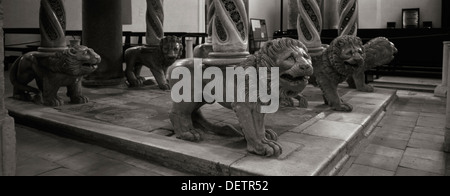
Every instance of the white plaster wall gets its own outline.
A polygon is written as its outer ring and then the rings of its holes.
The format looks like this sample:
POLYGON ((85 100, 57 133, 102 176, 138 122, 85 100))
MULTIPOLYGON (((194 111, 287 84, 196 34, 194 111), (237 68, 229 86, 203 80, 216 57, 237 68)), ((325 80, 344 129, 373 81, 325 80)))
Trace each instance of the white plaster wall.
POLYGON ((420 8, 420 26, 422 26, 423 21, 433 21, 433 28, 440 28, 442 19, 441 17, 442 13, 442 0, 359 0, 359 17, 360 28, 386 28, 386 22, 396 22, 396 28, 401 28, 402 8, 420 8))
MULTIPOLYGON (((377 28, 386 28, 387 22, 397 22, 397 28, 401 28, 401 13, 403 8, 420 8, 421 12, 420 15, 421 27, 424 20, 425 21, 433 21, 433 28, 441 28, 442 14, 442 0, 359 0, 359 22, 360 28, 366 29, 377 28)), ((283 25, 285 30, 287 29, 288 11, 288 0, 284 0, 284 13, 283 20, 285 21, 283 25)), ((336 0, 324 0, 327 1, 338 1, 336 0)), ((257 1, 259 0, 252 0, 257 1)))
MULTIPOLYGON (((267 31, 269 35, 269 38, 272 38, 274 32, 280 30, 280 11, 281 5, 280 1, 276 0, 249 0, 249 18, 266 19, 267 31)), ((287 21, 286 19, 286 23, 287 25, 287 21)))
MULTIPOLYGON (((166 32, 204 32, 204 24, 200 22, 204 14, 199 12, 200 7, 204 8, 204 0, 164 0, 165 20, 164 28, 166 32)), ((5 28, 39 28, 39 14, 40 0, 4 0, 5 8, 5 28)), ((82 0, 62 0, 65 6, 67 21, 67 30, 81 30, 82 26, 82 0)), ((146 8, 146 0, 132 0, 132 24, 123 26, 123 31, 134 31, 145 32, 146 28, 145 18, 146 8)))
MULTIPOLYGON (((204 0, 164 0, 164 10, 165 14, 164 27, 165 32, 204 32, 204 23, 202 19, 204 16, 204 14, 197 11, 201 8, 203 11, 204 7, 204 0)), ((124 31, 146 32, 146 23, 145 19, 146 9, 146 0, 132 0, 132 25, 124 25, 123 28, 124 31)))

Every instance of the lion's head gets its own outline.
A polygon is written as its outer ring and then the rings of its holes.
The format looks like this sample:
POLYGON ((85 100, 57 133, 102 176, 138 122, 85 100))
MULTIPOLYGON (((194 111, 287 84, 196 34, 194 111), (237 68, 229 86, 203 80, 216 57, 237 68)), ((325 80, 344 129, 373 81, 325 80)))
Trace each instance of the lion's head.
POLYGON ((327 54, 332 66, 338 73, 342 75, 349 76, 353 74, 357 70, 364 65, 365 53, 363 45, 361 39, 355 36, 346 35, 334 39, 327 50, 327 54))
POLYGON ((89 75, 97 69, 97 65, 101 62, 101 57, 90 48, 81 45, 77 45, 56 53, 56 58, 58 58, 60 63, 56 63, 56 64, 52 66, 54 72, 59 72, 64 73, 71 76, 82 76, 89 75))
POLYGON ((395 57, 394 56, 398 51, 394 44, 384 37, 380 37, 373 39, 363 46, 366 54, 364 69, 364 71, 372 68, 390 63, 395 57))
POLYGON ((267 42, 261 49, 259 53, 261 60, 261 66, 270 67, 279 67, 280 75, 280 91, 287 96, 295 96, 305 88, 308 83, 309 78, 313 75, 313 70, 311 57, 308 55, 308 51, 304 44, 301 41, 289 38, 280 38, 282 39, 277 39, 267 42))
POLYGON ((168 36, 162 39, 160 44, 161 50, 164 56, 164 60, 168 61, 171 64, 176 60, 180 58, 183 52, 183 47, 181 38, 179 38, 175 36, 168 36))

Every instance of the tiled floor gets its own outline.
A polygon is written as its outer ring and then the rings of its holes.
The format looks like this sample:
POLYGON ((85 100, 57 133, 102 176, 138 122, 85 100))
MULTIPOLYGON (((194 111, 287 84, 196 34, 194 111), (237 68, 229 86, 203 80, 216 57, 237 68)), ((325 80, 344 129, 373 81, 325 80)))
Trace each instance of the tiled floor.
MULTIPOLYGON (((445 101, 428 93, 405 91, 398 91, 399 98, 389 110, 384 118, 370 136, 362 141, 352 154, 339 175, 352 176, 441 176, 450 173, 450 157, 443 152, 445 116, 445 101)), ((190 175, 185 173, 173 170, 119 153, 114 151, 41 132, 21 125, 17 125, 18 155, 17 175, 22 176, 70 176, 87 175, 118 176, 122 175, 133 176, 169 176, 190 175)))
POLYGON ((443 148, 445 131, 445 100, 435 97, 430 93, 424 93, 408 91, 398 91, 399 98, 371 135, 366 139, 362 141, 352 154, 352 156, 339 174, 348 176, 436 176, 449 175, 450 164, 449 163, 449 155, 443 152, 443 148))
POLYGON ((17 139, 17 175, 20 176, 185 176, 189 174, 170 169, 120 153, 96 146, 72 140, 41 132, 31 128, 20 125, 16 125, 17 139))

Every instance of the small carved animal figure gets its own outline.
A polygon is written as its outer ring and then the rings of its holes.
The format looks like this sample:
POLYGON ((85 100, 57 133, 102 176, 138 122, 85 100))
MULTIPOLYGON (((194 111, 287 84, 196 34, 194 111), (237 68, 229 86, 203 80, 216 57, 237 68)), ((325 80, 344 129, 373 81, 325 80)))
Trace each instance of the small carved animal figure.
POLYGON ((181 39, 174 36, 168 36, 162 39, 159 47, 140 46, 127 49, 125 53, 126 69, 125 71, 128 83, 129 83, 130 87, 141 87, 147 83, 144 77, 140 76, 142 66, 148 67, 151 71, 157 82, 160 89, 165 90, 171 90, 166 79, 166 74, 168 67, 181 57, 183 49, 183 47, 181 39))
POLYGON ((330 105, 334 110, 338 111, 351 112, 354 108, 349 104, 343 102, 338 93, 337 89, 339 84, 345 81, 364 65, 365 54, 363 45, 361 39, 355 36, 346 35, 336 38, 324 52, 320 61, 314 63, 314 76, 324 95, 325 104, 330 105))
POLYGON ((90 74, 96 70, 98 65, 101 61, 101 57, 88 47, 78 45, 69 48, 65 50, 54 53, 32 52, 25 54, 13 63, 10 73, 10 80, 14 87, 14 92, 13 97, 20 100, 28 101, 32 100, 36 102, 42 103, 47 106, 61 106, 65 102, 56 94, 61 86, 67 86, 67 96, 70 97, 70 103, 77 104, 87 103, 89 99, 82 95, 81 78, 90 74), (27 85, 35 79, 38 89, 27 85), (33 99, 30 93, 36 94, 33 99))
POLYGON ((394 44, 384 37, 380 37, 373 39, 364 45, 364 49, 366 56, 364 63, 364 66, 360 67, 347 81, 350 88, 353 88, 363 92, 373 92, 374 90, 372 86, 365 84, 365 76, 364 72, 375 67, 385 65, 391 62, 394 58, 394 56, 398 51, 394 44))
MULTIPOLYGON (((249 102, 221 102, 220 104, 225 107, 234 110, 238 118, 242 131, 237 130, 231 126, 227 126, 221 127, 208 122, 203 116, 200 109, 206 102, 197 103, 193 101, 189 102, 182 102, 178 103, 174 102, 170 117, 172 123, 177 137, 181 139, 196 142, 202 140, 202 130, 209 131, 222 135, 233 135, 244 136, 247 142, 247 150, 252 153, 263 156, 279 156, 282 152, 282 146, 276 142, 278 136, 274 131, 265 129, 264 119, 266 114, 259 112, 262 103, 258 98, 258 102, 253 103, 249 102)), ((250 56, 238 66, 245 69, 248 67, 267 67, 270 71, 274 67, 278 67, 280 76, 280 92, 294 96, 306 86, 309 78, 313 73, 311 58, 307 53, 307 49, 300 41, 288 38, 283 38, 270 41, 263 46, 259 53, 250 56)), ((194 74, 194 61, 186 59, 177 61, 174 65, 169 68, 169 75, 178 67, 188 68, 194 74)), ((176 84, 181 80, 175 79, 170 79, 170 86, 176 84)), ((203 85, 208 84, 212 80, 203 79, 203 85)), ((245 90, 246 94, 249 94, 248 85, 245 90)), ((192 96, 196 93, 192 87, 192 96)), ((237 90, 237 84, 235 84, 233 89, 237 90)), ((223 93, 226 96, 226 87, 223 93)), ((190 80, 194 80, 193 76, 190 80)))

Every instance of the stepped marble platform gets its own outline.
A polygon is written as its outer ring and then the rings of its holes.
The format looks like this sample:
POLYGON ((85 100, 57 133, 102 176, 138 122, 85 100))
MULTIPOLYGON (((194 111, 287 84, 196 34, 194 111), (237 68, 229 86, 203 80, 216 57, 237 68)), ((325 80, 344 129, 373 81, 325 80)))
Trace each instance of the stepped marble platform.
POLYGON ((379 79, 374 80, 371 84, 375 87, 381 88, 385 88, 401 90, 409 90, 434 93, 434 91, 438 85, 442 84, 442 80, 438 79, 422 78, 400 77, 396 77, 384 76, 379 79))
MULTIPOLYGON (((362 138, 367 137, 379 121, 383 117, 387 107, 396 99, 396 90, 378 89, 373 93, 363 93, 348 89, 341 88, 339 93, 344 94, 343 99, 354 106, 354 111, 350 113, 340 113, 332 111, 322 103, 320 90, 309 85, 304 94, 310 102, 309 109, 295 108, 283 108, 276 114, 266 116, 266 126, 275 130, 279 135, 279 141, 283 146, 283 154, 278 158, 269 158, 257 156, 247 153, 245 140, 241 138, 227 138, 208 133, 205 133, 203 142, 193 143, 177 139, 174 135, 168 116, 171 106, 170 92, 163 92, 153 87, 148 87, 137 89, 128 89, 123 86, 119 87, 97 89, 85 88, 84 92, 91 99, 91 103, 80 105, 68 105, 52 108, 6 98, 7 108, 16 121, 45 131, 113 149, 136 156, 158 162, 162 165, 199 175, 230 176, 250 175, 255 176, 302 176, 335 175, 346 161, 351 150, 362 138)), ((203 107, 202 112, 213 122, 219 124, 227 123, 238 127, 236 114, 215 104, 203 107)), ((64 92, 60 91, 63 98, 64 92)))

